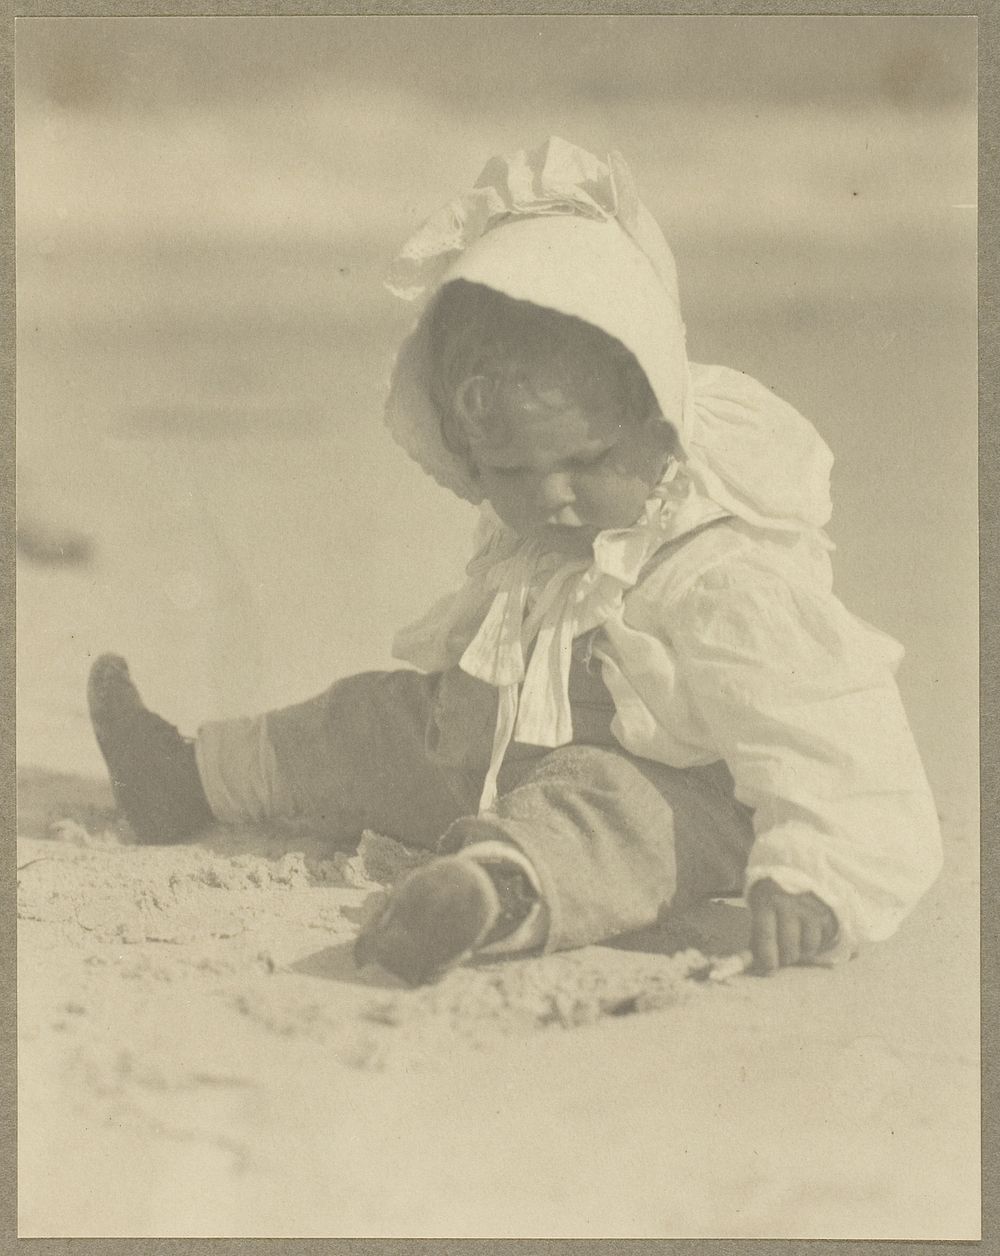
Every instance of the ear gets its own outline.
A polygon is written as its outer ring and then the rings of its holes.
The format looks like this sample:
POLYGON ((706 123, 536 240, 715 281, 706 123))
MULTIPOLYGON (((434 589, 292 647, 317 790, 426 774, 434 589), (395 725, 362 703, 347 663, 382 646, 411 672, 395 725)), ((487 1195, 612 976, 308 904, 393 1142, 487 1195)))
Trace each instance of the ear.
POLYGON ((466 380, 456 388, 454 398, 454 412, 467 433, 482 433, 485 418, 491 406, 495 390, 495 383, 484 375, 475 375, 466 380))

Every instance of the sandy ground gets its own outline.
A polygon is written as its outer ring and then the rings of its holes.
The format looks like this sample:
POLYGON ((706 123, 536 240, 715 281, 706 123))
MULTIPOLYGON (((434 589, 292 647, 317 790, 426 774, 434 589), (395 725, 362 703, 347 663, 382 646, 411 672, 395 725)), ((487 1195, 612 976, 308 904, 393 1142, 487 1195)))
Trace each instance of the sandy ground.
MULTIPOLYGON (((568 955, 467 967, 430 990, 408 991, 376 969, 355 970, 350 944, 373 897, 409 863, 406 850, 370 834, 352 858, 326 850, 307 832, 217 830, 195 845, 139 847, 119 825, 83 710, 87 661, 123 636, 176 626, 177 607, 137 593, 152 582, 150 553, 128 542, 129 504, 108 512, 91 565, 65 568, 23 561, 19 580, 21 713, 18 841, 19 1097, 19 1231, 22 1236, 771 1237, 976 1238, 979 1224, 978 861, 974 766, 952 722, 922 740, 942 817, 947 865, 941 880, 896 937, 838 969, 787 970, 769 981, 713 967, 710 958, 739 955, 748 939, 744 912, 711 905, 665 931, 568 955)), ((184 675, 163 676, 178 651, 198 649, 182 637, 156 669, 151 644, 134 669, 162 689, 161 710, 183 705, 184 675)), ((170 528, 170 492, 149 497, 145 524, 162 538, 158 552, 176 561, 185 538, 170 528)), ((955 686, 962 670, 943 656, 940 673, 955 686)))
POLYGON ((116 828, 105 785, 37 769, 22 774, 19 850, 20 1235, 974 1238, 978 1234, 975 864, 971 817, 946 813, 949 869, 899 937, 838 970, 794 970, 767 981, 711 968, 704 955, 738 953, 746 943, 744 913, 730 907, 706 908, 674 931, 571 954, 463 968, 428 990, 409 991, 374 969, 356 971, 350 945, 368 898, 406 864, 405 851, 369 834, 357 856, 331 858, 305 836, 220 831, 186 847, 139 848, 116 828))
MULTIPOLYGON (((978 893, 976 734, 975 118, 967 104, 915 104, 880 82, 865 103, 838 102, 844 46, 823 52, 811 27, 800 47, 761 37, 758 59, 778 84, 808 73, 798 104, 717 94, 721 62, 706 77, 713 99, 668 99, 661 68, 623 95, 646 41, 593 43, 593 81, 552 80, 560 62, 539 42, 536 80, 512 56, 494 78, 433 99, 423 90, 433 40, 415 63, 403 43, 354 77, 325 74, 283 96, 227 45, 141 46, 137 59, 73 81, 42 38, 18 79, 19 518, 28 529, 18 584, 19 1234, 29 1236, 406 1236, 976 1238, 979 1230, 978 893), (83 707, 86 670, 101 650, 125 653, 150 704, 182 727, 301 699, 346 671, 386 665, 390 635, 453 583, 466 554, 469 510, 436 492, 378 430, 379 386, 406 318, 378 288, 390 248, 490 153, 551 131, 592 147, 623 146, 677 251, 693 357, 745 368, 800 406, 834 447, 838 589, 849 605, 908 645, 900 682, 938 802, 946 844, 945 874, 897 936, 838 969, 789 970, 767 981, 711 964, 746 947, 746 916, 718 906, 617 947, 462 969, 431 990, 413 992, 351 962, 351 942, 372 897, 406 864, 406 851, 370 834, 357 857, 333 857, 307 833, 215 832, 193 846, 139 848, 118 825, 83 707), (209 98, 215 60, 235 67, 221 98, 209 98), (113 93, 143 90, 141 107, 118 106, 113 93), (76 564, 51 563, 62 537, 76 564)), ((748 62, 740 32, 726 36, 734 74, 748 62)), ((681 74, 686 45, 666 41, 681 74)), ((700 53, 719 53, 719 26, 700 53)))

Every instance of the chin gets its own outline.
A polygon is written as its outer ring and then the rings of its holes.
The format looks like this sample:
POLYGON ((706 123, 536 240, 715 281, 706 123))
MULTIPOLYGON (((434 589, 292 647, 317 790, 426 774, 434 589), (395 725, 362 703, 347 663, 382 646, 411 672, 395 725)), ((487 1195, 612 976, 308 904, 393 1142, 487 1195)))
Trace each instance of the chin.
POLYGON ((595 538, 602 529, 598 526, 585 524, 575 525, 565 525, 552 524, 541 526, 531 531, 530 535, 542 541, 553 548, 573 552, 588 551, 595 538))

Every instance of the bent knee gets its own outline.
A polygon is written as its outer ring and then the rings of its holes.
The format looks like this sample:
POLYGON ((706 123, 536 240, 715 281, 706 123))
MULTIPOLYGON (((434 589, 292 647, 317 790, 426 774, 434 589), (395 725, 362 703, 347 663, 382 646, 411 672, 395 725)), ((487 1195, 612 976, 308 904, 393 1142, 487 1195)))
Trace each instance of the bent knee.
POLYGON ((612 788, 619 788, 624 784, 641 780, 648 781, 663 792, 672 781, 683 782, 688 774, 684 770, 641 758, 623 749, 574 743, 550 751, 538 759, 533 774, 534 779, 561 779, 594 785, 606 784, 612 788))

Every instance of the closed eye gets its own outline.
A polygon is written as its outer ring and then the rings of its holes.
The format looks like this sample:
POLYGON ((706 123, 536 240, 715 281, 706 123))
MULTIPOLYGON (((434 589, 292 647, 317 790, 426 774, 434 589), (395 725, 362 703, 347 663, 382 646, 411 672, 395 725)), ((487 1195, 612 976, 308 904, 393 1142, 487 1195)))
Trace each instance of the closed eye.
POLYGON ((569 464, 572 468, 581 470, 595 467, 607 459, 614 449, 613 445, 593 455, 582 457, 578 457, 571 460, 569 464))
MULTIPOLYGON (((581 471, 595 468, 607 459, 614 451, 616 447, 617 443, 592 453, 567 459, 560 465, 565 469, 573 471, 581 471)), ((500 478, 513 478, 532 473, 530 468, 523 466, 500 466, 487 464, 479 466, 479 471, 500 478)))

